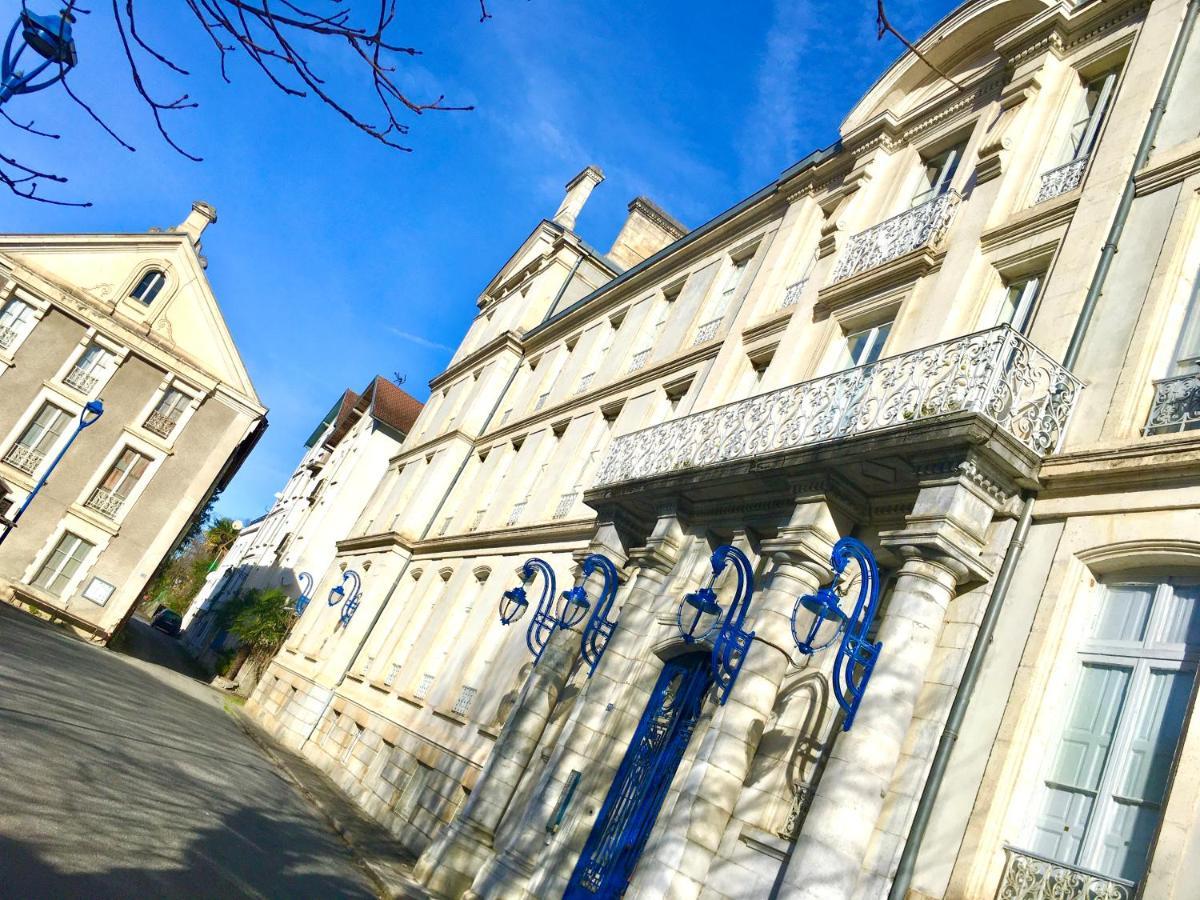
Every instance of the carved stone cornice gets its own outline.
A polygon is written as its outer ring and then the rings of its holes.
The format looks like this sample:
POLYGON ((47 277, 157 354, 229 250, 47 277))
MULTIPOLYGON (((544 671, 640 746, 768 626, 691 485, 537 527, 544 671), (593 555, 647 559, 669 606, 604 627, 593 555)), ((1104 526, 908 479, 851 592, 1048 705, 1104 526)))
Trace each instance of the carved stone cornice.
POLYGON ((506 331, 451 366, 429 381, 430 390, 436 390, 477 366, 495 356, 507 351, 514 353, 519 358, 524 354, 524 345, 522 339, 516 332, 506 331))

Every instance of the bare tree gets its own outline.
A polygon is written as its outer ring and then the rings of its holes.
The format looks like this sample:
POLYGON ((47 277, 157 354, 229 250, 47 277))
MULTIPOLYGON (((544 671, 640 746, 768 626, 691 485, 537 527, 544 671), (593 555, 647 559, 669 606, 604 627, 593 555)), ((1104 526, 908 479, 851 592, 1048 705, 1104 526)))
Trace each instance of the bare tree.
MULTIPOLYGON (((402 151, 412 150, 402 142, 410 131, 407 117, 433 111, 468 111, 474 107, 447 105, 444 95, 429 99, 414 99, 397 85, 397 60, 417 56, 422 51, 399 43, 393 35, 397 28, 396 0, 362 0, 360 7, 371 7, 367 13, 358 16, 351 0, 174 0, 187 9, 216 56, 222 78, 231 81, 227 64, 232 54, 243 53, 272 84, 287 96, 316 99, 364 134, 390 148, 402 151), (335 93, 302 48, 316 39, 349 56, 368 86, 366 102, 360 97, 349 99, 335 93)), ((184 148, 171 133, 169 119, 171 114, 198 106, 188 93, 152 87, 145 74, 152 69, 175 80, 189 76, 190 72, 155 45, 154 39, 139 30, 138 10, 147 2, 160 3, 164 0, 97 0, 111 4, 99 13, 110 18, 118 34, 134 91, 150 109, 158 133, 177 153, 198 163, 203 157, 184 148)), ((86 202, 59 199, 39 193, 42 183, 66 183, 66 178, 0 153, 0 183, 22 198, 58 205, 91 206, 86 202)), ((61 84, 72 101, 121 146, 132 152, 136 148, 109 126, 95 108, 74 89, 73 72, 60 63, 61 84)), ((0 115, 9 125, 39 137, 56 140, 62 136, 38 129, 33 121, 17 120, 0 106, 0 115)), ((65 0, 63 7, 66 22, 91 12, 79 6, 79 0, 65 0)), ((491 17, 485 0, 478 0, 481 23, 491 17)))

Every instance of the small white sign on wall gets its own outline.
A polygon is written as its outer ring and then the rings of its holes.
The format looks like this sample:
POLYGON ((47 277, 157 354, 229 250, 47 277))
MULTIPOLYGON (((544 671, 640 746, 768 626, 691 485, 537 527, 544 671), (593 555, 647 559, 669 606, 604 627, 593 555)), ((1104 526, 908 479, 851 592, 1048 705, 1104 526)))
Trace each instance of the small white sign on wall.
POLYGON ((106 604, 115 590, 115 586, 94 576, 83 591, 82 596, 88 600, 102 606, 106 604))

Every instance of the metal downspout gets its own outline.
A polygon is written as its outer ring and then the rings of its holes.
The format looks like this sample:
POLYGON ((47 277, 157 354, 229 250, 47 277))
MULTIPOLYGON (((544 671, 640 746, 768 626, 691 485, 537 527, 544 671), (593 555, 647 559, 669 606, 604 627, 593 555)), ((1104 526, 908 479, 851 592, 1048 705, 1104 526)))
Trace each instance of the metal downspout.
MULTIPOLYGON (((1010 586, 1012 577, 1031 526, 1035 497, 1026 493, 1022 510, 996 581, 931 765, 908 835, 889 894, 889 900, 904 900, 910 887, 916 863, 938 794, 979 676, 1010 586)), ((1200 10, 1200 0, 1190 0, 1117 209, 1070 342, 1063 358, 1063 367, 1073 369, 1102 293, 1135 197, 1137 172, 1143 168, 1150 155, 1200 10)))

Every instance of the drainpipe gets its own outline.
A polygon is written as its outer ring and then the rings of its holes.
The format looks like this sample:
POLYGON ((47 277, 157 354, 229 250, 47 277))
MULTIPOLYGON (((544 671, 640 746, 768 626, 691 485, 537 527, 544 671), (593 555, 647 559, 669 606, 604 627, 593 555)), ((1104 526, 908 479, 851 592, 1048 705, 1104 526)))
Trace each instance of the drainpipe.
MULTIPOLYGON (((925 783, 889 895, 889 900, 904 900, 910 887, 917 859, 948 764, 978 679, 1011 583, 1011 579, 1032 522, 1034 496, 1026 493, 1022 510, 996 581, 925 783)), ((1073 369, 1100 298, 1128 218, 1136 192, 1135 176, 1145 165, 1150 155, 1200 10, 1200 0, 1190 0, 1169 58, 1168 63, 1117 209, 1063 362, 1064 368, 1073 369)))

